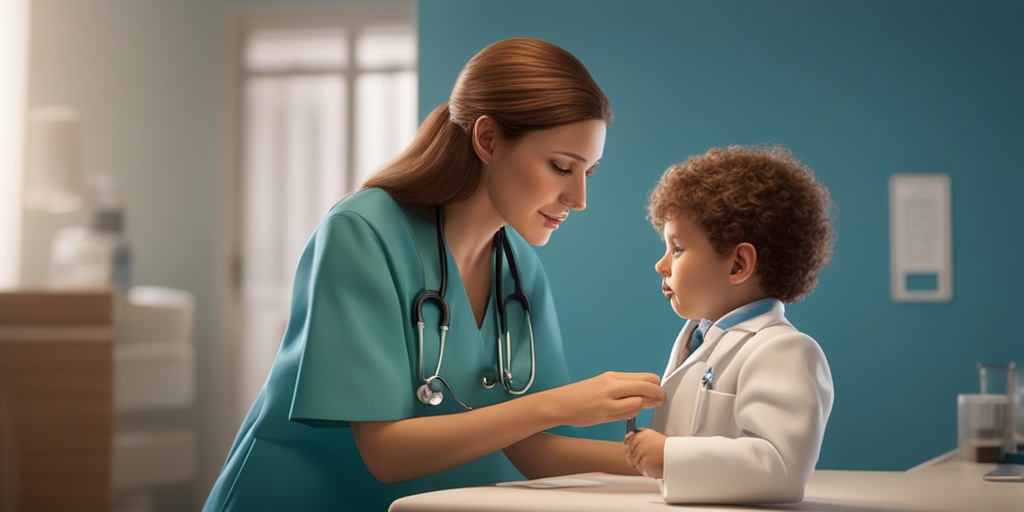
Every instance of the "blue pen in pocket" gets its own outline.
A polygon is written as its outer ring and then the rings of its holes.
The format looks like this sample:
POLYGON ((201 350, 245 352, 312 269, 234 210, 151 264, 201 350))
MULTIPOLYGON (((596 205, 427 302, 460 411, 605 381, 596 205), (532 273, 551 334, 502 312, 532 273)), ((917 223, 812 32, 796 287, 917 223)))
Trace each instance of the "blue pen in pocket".
POLYGON ((706 372, 702 376, 701 381, 701 385, 706 389, 712 389, 714 376, 714 372, 712 367, 709 367, 706 372))

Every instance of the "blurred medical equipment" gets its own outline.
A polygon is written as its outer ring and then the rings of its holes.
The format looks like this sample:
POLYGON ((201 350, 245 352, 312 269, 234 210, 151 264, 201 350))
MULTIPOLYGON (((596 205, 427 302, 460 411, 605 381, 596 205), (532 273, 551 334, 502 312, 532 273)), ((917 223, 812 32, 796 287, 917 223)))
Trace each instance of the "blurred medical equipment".
MULTIPOLYGON (((513 251, 503 226, 495 236, 495 291, 494 296, 497 308, 499 327, 497 343, 498 365, 497 380, 510 395, 521 395, 527 392, 534 381, 536 369, 535 362, 535 347, 529 301, 522 289, 520 278, 513 251), (518 301, 524 312, 529 334, 531 366, 529 381, 520 389, 513 388, 511 332, 509 326, 508 305, 518 301), (504 257, 507 257, 515 288, 509 295, 505 296, 502 290, 502 270, 504 257)), ((467 410, 473 409, 459 398, 450 385, 440 374, 444 354, 445 342, 450 323, 449 307, 445 297, 448 270, 443 229, 443 215, 441 207, 435 207, 435 222, 440 272, 440 284, 438 290, 423 289, 414 300, 413 311, 418 331, 418 357, 419 375, 423 382, 416 392, 417 398, 425 405, 438 405, 444 400, 440 384, 447 388, 458 403, 467 410), (428 377, 424 375, 424 331, 423 306, 428 302, 435 302, 440 309, 441 315, 439 322, 440 344, 437 364, 432 375, 428 377)), ((483 385, 488 388, 493 387, 495 383, 494 377, 484 376, 483 385)))
POLYGON ((51 252, 50 279, 51 286, 63 289, 83 289, 112 286, 122 295, 127 294, 130 287, 131 264, 130 251, 124 228, 124 207, 121 193, 113 177, 108 175, 98 175, 89 177, 85 204, 88 214, 88 225, 64 227, 54 235, 51 252))

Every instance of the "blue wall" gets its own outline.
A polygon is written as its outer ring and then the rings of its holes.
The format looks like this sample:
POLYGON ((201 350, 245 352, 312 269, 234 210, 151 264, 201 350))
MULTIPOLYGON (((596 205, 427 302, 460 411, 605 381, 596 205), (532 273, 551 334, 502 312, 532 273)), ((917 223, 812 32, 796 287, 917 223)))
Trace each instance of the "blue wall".
MULTIPOLYGON (((519 0, 514 2, 432 0, 420 2, 421 113, 446 100, 459 69, 478 49, 500 38, 523 35, 548 39, 572 51, 587 65, 611 99, 616 116, 598 172, 590 181, 588 209, 561 228, 548 246, 539 249, 555 289, 572 375, 580 380, 608 369, 661 372, 680 321, 664 302, 653 266, 663 246, 643 216, 646 196, 667 165, 713 146, 735 143, 780 143, 789 146, 829 187, 838 206, 836 255, 813 296, 787 310, 795 324, 819 340, 831 362, 837 393, 819 468, 903 469, 956 447, 956 393, 977 391, 976 362, 1024 361, 1024 347, 1010 320, 1024 309, 1017 261, 1024 248, 1020 208, 1024 198, 1024 172, 1019 154, 1024 134, 1024 5, 1016 0, 954 1, 720 1, 519 0), (952 180, 954 295, 951 302, 938 304, 894 303, 889 296, 888 178, 891 173, 948 173, 952 180)), ((622 424, 584 429, 585 435, 620 440, 622 424)))

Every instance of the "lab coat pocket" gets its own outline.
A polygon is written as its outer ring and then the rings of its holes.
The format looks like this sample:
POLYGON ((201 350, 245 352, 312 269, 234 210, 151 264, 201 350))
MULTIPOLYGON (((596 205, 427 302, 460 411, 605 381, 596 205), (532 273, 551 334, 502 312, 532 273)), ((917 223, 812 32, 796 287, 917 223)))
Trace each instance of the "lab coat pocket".
POLYGON ((724 393, 701 387, 697 393, 694 417, 691 428, 691 436, 723 436, 731 438, 738 438, 739 434, 734 415, 734 406, 736 398, 734 394, 724 393))

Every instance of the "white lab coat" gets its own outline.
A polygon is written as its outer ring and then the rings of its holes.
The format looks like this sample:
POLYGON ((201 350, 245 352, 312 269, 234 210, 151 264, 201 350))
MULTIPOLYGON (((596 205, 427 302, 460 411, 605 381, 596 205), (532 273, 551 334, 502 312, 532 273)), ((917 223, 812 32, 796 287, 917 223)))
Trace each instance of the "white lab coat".
POLYGON ((771 311, 742 322, 724 331, 716 326, 709 328, 704 343, 684 363, 678 363, 698 322, 688 321, 674 344, 663 380, 667 400, 654 411, 651 428, 667 435, 664 453, 664 476, 660 483, 663 497, 667 503, 764 503, 801 501, 817 461, 827 421, 833 402, 833 385, 827 360, 815 340, 800 332, 785 319, 783 303, 777 302, 771 311), (712 367, 714 375, 710 390, 702 385, 702 376, 712 367))

